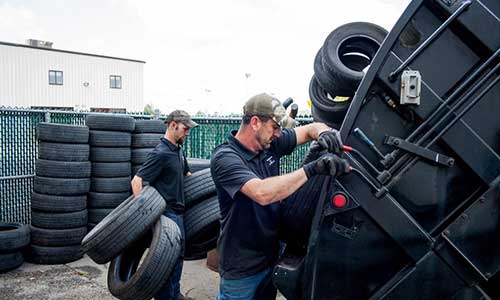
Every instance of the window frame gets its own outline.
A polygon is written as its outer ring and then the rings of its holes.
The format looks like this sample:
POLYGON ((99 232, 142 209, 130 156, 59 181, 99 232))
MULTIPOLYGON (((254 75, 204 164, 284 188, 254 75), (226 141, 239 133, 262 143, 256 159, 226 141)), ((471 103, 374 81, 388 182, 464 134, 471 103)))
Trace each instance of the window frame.
POLYGON ((109 76, 110 84, 110 88, 113 89, 122 89, 122 76, 120 75, 111 75, 109 76), (119 85, 117 84, 118 80, 116 79, 119 79, 119 85))
POLYGON ((49 68, 48 75, 48 79, 49 85, 56 85, 60 86, 64 85, 64 72, 59 70, 50 70, 49 68), (51 81, 51 73, 55 74, 54 75, 54 82, 51 81), (59 83, 57 79, 58 78, 57 74, 60 74, 61 81, 59 83))

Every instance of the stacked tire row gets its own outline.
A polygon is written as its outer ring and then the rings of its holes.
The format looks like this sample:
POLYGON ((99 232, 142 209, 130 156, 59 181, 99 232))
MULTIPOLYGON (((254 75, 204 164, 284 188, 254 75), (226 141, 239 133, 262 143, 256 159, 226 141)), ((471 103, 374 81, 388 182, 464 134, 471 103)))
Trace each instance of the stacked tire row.
POLYGON ((339 27, 330 33, 316 55, 314 62, 314 75, 310 83, 309 92, 312 104, 311 113, 315 121, 323 122, 334 128, 339 128, 346 114, 352 99, 365 73, 366 69, 370 64, 387 34, 386 30, 377 25, 364 22, 353 22, 339 27))
POLYGON ((163 136, 166 130, 166 126, 164 122, 160 120, 136 120, 135 125, 134 133, 132 135, 132 148, 131 152, 132 170, 132 176, 137 172, 140 167, 146 160, 148 155, 158 144, 163 136))
POLYGON ((88 195, 89 225, 90 230, 123 201, 130 195, 131 189, 130 183, 131 169, 131 133, 134 129, 135 125, 135 120, 131 117, 127 116, 107 115, 88 115, 86 118, 86 124, 90 130, 89 145, 90 143, 90 159, 92 165, 90 191, 88 195))
POLYGON ((87 195, 90 185, 90 175, 91 167, 89 159, 89 148, 88 144, 89 132, 87 126, 77 126, 61 124, 39 123, 37 130, 39 142, 39 152, 35 167, 36 173, 31 201, 32 214, 31 223, 31 243, 27 259, 34 263, 45 264, 59 264, 73 261, 82 257, 80 243, 87 232, 88 215, 87 210, 87 195))
POLYGON ((17 268, 23 264, 24 260, 22 252, 23 248, 29 244, 30 240, 29 226, 18 223, 6 223, 0 222, 0 274, 17 268))

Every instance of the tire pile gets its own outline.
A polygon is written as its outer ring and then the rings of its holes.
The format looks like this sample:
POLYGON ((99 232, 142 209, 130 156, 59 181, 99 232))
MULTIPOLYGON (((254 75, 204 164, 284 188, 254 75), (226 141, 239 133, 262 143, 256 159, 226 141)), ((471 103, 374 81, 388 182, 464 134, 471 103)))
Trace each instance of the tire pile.
POLYGON ((160 143, 160 139, 164 136, 166 129, 166 125, 163 121, 159 120, 136 120, 135 124, 135 128, 132 137, 132 148, 131 152, 132 170, 132 176, 137 172, 140 167, 146 160, 149 153, 160 143))
POLYGON ((357 89, 364 76, 364 71, 371 63, 387 34, 386 30, 377 25, 364 22, 353 22, 339 27, 330 33, 316 55, 314 62, 314 75, 311 80, 309 88, 309 94, 312 102, 311 111, 312 116, 315 121, 325 123, 334 128, 339 128, 345 116, 357 89))
POLYGON ((0 222, 0 274, 17 268, 23 264, 24 260, 22 252, 25 246, 29 245, 30 237, 29 226, 18 223, 6 223, 0 222))
POLYGON ((91 166, 89 159, 89 148, 88 144, 89 132, 87 126, 77 126, 61 124, 38 123, 37 134, 39 141, 39 151, 35 169, 36 173, 31 201, 32 214, 31 223, 31 244, 29 248, 27 259, 32 262, 40 264, 59 264, 73 261, 82 257, 80 242, 86 234, 88 217, 87 208, 87 194, 89 190, 91 166))
POLYGON ((92 165, 90 191, 88 195, 89 225, 90 230, 131 194, 131 149, 132 133, 135 127, 135 120, 131 117, 127 116, 107 115, 88 115, 86 118, 86 124, 90 130, 90 136, 89 140, 90 148, 90 158, 92 165))

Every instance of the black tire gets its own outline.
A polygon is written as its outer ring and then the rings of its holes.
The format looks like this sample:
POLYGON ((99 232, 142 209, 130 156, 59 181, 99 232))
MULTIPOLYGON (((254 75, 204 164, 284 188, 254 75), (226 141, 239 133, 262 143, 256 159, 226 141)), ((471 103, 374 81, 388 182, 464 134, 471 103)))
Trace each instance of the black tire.
POLYGON ((32 225, 30 226, 31 232, 31 243, 36 245, 43 246, 49 246, 53 247, 62 246, 79 245, 87 232, 87 226, 80 227, 67 229, 52 229, 40 228, 32 225))
POLYGON ((90 177, 91 165, 89 161, 81 162, 73 162, 61 161, 49 160, 37 159, 35 165, 35 171, 36 175, 45 177, 64 178, 85 178, 90 177))
POLYGON ((187 158, 189 168, 191 173, 194 173, 207 168, 210 168, 210 161, 209 159, 193 158, 187 158))
POLYGON ((108 215, 113 211, 113 208, 109 208, 103 209, 105 208, 101 208, 99 209, 89 209, 88 212, 88 222, 90 223, 97 224, 100 222, 108 215))
POLYGON ((88 127, 92 130, 98 130, 119 131, 132 132, 135 127, 135 119, 129 116, 115 115, 109 115, 97 114, 95 115, 87 115, 85 122, 88 127))
POLYGON ((129 175, 125 177, 103 178, 97 177, 91 177, 91 186, 90 190, 93 192, 107 193, 111 193, 130 192, 131 190, 131 179, 129 175))
POLYGON ((83 257, 80 245, 62 246, 56 247, 40 246, 32 244, 29 248, 29 251, 26 260, 36 264, 45 264, 49 265, 54 264, 63 264, 75 261, 83 257))
POLYGON ((379 26, 374 24, 363 22, 355 22, 343 25, 332 31, 326 39, 323 48, 323 65, 330 74, 334 86, 335 96, 349 96, 353 95, 360 83, 364 75, 363 69, 370 64, 387 34, 386 30, 379 26), (359 62, 365 61, 364 65, 359 62))
POLYGON ((19 223, 8 223, 0 222, 0 251, 11 251, 23 248, 24 247, 29 244, 30 238, 29 226, 19 223))
POLYGON ((326 91, 318 84, 317 79, 313 76, 310 83, 309 90, 309 94, 311 99, 312 105, 311 110, 313 119, 318 122, 322 122, 334 128, 339 128, 343 120, 352 101, 352 97, 344 101, 334 100, 330 99, 326 91))
POLYGON ((131 152, 131 162, 136 165, 141 165, 146 161, 149 154, 151 152, 155 149, 153 148, 139 148, 137 149, 132 149, 131 152))
POLYGON ((219 204, 217 196, 209 198, 187 210, 184 218, 184 222, 186 239, 186 253, 188 257, 192 253, 207 252, 215 248, 216 248, 218 234, 220 229, 220 213, 219 204))
POLYGON ((179 258, 181 250, 181 234, 177 225, 171 220, 162 215, 153 228, 152 233, 145 238, 140 240, 127 249, 111 262, 108 273, 108 287, 111 293, 116 297, 123 300, 149 300, 165 285, 179 258), (147 255, 142 259, 144 251, 149 248, 147 255), (142 262, 138 268, 140 260, 142 262))
POLYGON ((216 194, 216 189, 215 184, 212 178, 211 173, 209 168, 193 173, 192 175, 185 178, 184 185, 185 204, 186 208, 190 208, 208 197, 212 196, 216 194))
POLYGON ((89 190, 90 186, 90 178, 55 178, 47 177, 35 176, 34 181, 34 191, 42 194, 55 195, 82 195, 86 194, 89 190))
POLYGON ((36 211, 32 211, 32 218, 31 222, 34 226, 42 228, 51 229, 66 229, 87 226, 88 218, 88 214, 86 209, 81 211, 66 213, 53 213, 36 211))
POLYGON ((166 125, 163 121, 159 120, 136 120, 135 125, 134 133, 159 133, 164 134, 166 130, 166 125))
POLYGON ((95 162, 126 162, 130 161, 131 157, 131 151, 130 147, 90 147, 90 161, 95 162))
POLYGON ((142 165, 138 164, 140 165, 133 165, 132 168, 132 177, 135 176, 136 173, 138 172, 142 165))
POLYGON ((119 205, 130 196, 130 192, 111 193, 107 193, 89 192, 87 198, 89 208, 115 208, 119 205))
POLYGON ((92 177, 123 177, 131 175, 131 162, 92 162, 92 177))
POLYGON ((49 212, 71 212, 80 211, 86 209, 87 205, 87 195, 71 196, 61 196, 40 194, 35 192, 31 193, 31 208, 34 210, 49 212))
POLYGON ((333 81, 328 71, 324 69, 323 62, 323 53, 322 55, 323 48, 320 48, 316 55, 314 62, 314 76, 318 82, 318 83, 322 89, 331 95, 335 95, 335 85, 331 83, 333 81))
POLYGON ((89 145, 97 147, 130 147, 131 143, 131 133, 126 132, 112 131, 105 131, 91 130, 89 137, 89 145))
POLYGON ((20 252, 16 252, 12 253, 0 253, 0 274, 3 273, 13 270, 19 267, 23 264, 24 261, 23 256, 20 252))
POLYGON ((74 162, 79 161, 89 161, 89 148, 90 148, 88 144, 76 144, 54 143, 40 141, 42 142, 39 142, 38 155, 40 159, 60 161, 70 161, 74 162))
POLYGON ((42 141, 63 143, 82 144, 87 144, 89 140, 89 131, 88 127, 84 126, 80 126, 63 124, 59 124, 40 122, 37 127, 37 138, 42 141))
POLYGON ((96 263, 103 264, 114 258, 133 242, 140 238, 155 222, 162 213, 166 206, 165 202, 161 195, 153 187, 145 186, 136 200, 132 195, 122 203, 105 218, 86 236, 82 242, 83 249, 96 263))
POLYGON ((131 143, 132 148, 153 148, 157 146, 161 141, 160 139, 163 137, 163 134, 153 133, 142 133, 140 134, 133 134, 132 137, 132 145, 131 143))

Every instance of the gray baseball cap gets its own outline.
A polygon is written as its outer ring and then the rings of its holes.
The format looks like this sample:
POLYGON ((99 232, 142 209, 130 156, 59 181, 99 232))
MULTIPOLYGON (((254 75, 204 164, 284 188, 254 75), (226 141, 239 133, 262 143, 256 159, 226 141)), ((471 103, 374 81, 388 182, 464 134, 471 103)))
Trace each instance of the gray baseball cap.
POLYGON ((243 108, 243 114, 247 116, 263 116, 271 118, 275 122, 280 125, 286 114, 285 108, 284 108, 279 100, 265 93, 252 96, 245 104, 243 108))
POLYGON ((188 127, 191 128, 198 126, 198 124, 192 120, 190 116, 186 111, 180 110, 174 110, 168 115, 166 120, 165 121, 167 124, 173 121, 182 123, 188 127))

